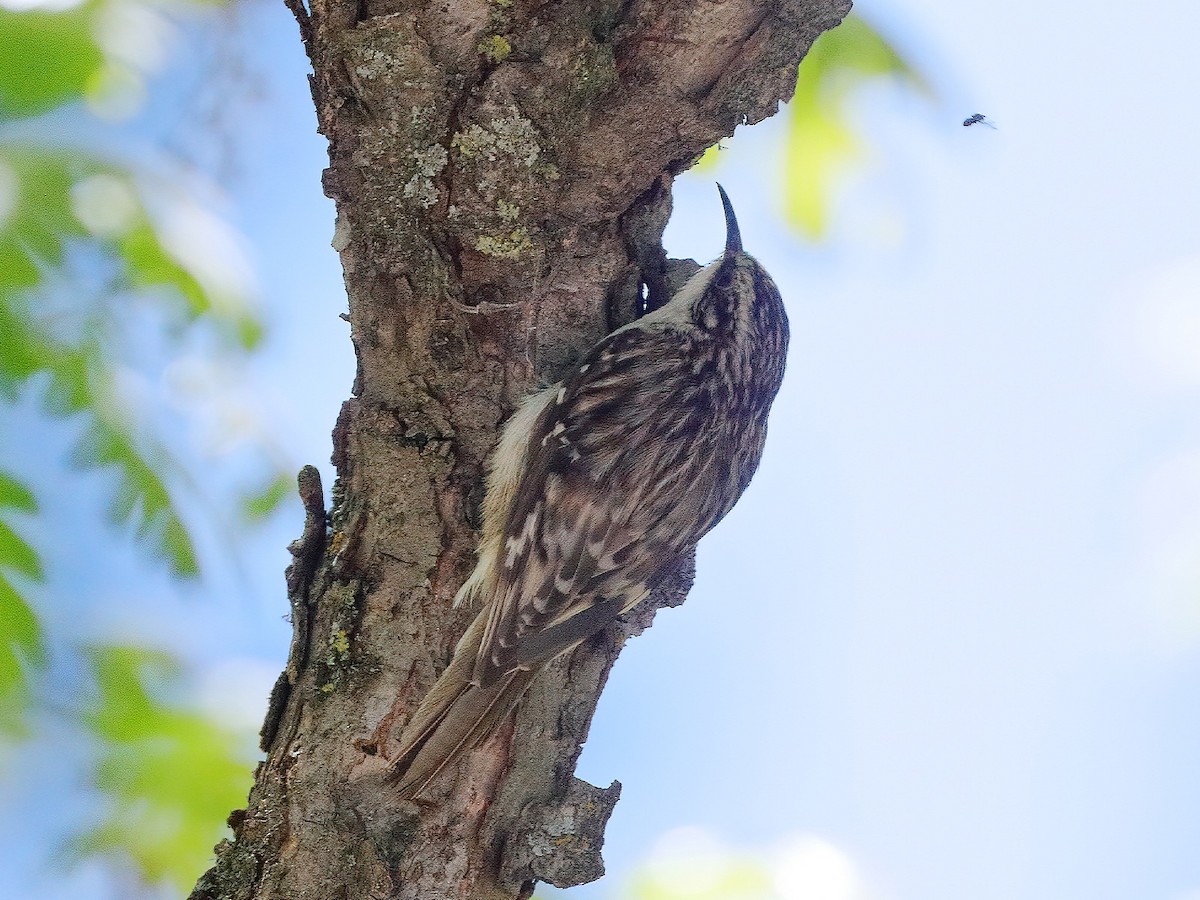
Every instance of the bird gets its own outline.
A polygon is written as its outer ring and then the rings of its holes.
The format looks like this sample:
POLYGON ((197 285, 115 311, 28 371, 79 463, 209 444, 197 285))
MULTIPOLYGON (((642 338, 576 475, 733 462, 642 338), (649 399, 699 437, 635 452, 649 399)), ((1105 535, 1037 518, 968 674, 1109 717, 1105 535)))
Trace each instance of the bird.
POLYGON ((454 599, 456 605, 481 607, 458 643, 451 661, 402 730, 387 778, 401 798, 416 799, 441 772, 489 736, 518 703, 538 671, 643 601, 734 505, 749 484, 762 456, 769 411, 783 379, 789 335, 787 315, 778 288, 761 264, 745 252, 733 207, 723 187, 717 185, 725 215, 726 239, 723 254, 692 277, 667 303, 607 335, 580 358, 563 380, 531 395, 508 420, 488 465, 477 565, 454 599))

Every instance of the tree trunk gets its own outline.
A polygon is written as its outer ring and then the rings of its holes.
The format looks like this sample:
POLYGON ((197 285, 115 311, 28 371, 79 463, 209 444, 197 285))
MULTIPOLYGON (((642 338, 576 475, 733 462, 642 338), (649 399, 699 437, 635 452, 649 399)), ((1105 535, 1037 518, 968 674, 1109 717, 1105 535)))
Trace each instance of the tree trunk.
POLYGON ((528 898, 539 879, 565 888, 600 877, 603 828, 620 791, 575 780, 573 772, 603 682, 626 637, 648 624, 656 607, 683 601, 692 573, 684 570, 627 622, 611 628, 539 674, 515 719, 433 784, 422 805, 397 801, 381 782, 401 727, 449 659, 474 610, 454 610, 450 601, 473 564, 483 463, 513 405, 539 383, 549 383, 592 343, 636 314, 644 286, 653 300, 666 297, 673 273, 661 247, 673 176, 739 124, 762 120, 793 92, 798 62, 813 40, 847 13, 850 0, 448 0, 438 3, 374 0, 291 0, 313 68, 312 91, 331 160, 323 185, 339 209, 334 241, 343 263, 359 372, 334 432, 335 487, 328 533, 316 470, 301 472, 301 490, 309 515, 288 579, 295 629, 288 666, 276 687, 263 732, 264 751, 247 809, 229 817, 235 839, 218 844, 216 865, 199 881, 192 898, 402 898, 528 898))

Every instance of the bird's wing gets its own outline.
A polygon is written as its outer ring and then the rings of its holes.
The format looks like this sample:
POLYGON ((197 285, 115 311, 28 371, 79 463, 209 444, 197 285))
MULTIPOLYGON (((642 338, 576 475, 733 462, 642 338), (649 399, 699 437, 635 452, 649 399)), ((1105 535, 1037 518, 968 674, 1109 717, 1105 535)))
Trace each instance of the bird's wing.
POLYGON ((671 487, 681 479, 701 480, 704 461, 697 445, 705 441, 701 419, 687 414, 687 384, 696 378, 686 367, 679 343, 687 337, 675 329, 633 329, 617 332, 596 347, 566 381, 533 430, 526 468, 511 508, 498 563, 498 577, 476 663, 475 680, 485 686, 515 668, 536 666, 581 641, 643 598, 672 567, 681 551, 700 538, 706 513, 701 485, 689 494, 671 487), (655 527, 667 516, 673 521, 670 529, 655 527))

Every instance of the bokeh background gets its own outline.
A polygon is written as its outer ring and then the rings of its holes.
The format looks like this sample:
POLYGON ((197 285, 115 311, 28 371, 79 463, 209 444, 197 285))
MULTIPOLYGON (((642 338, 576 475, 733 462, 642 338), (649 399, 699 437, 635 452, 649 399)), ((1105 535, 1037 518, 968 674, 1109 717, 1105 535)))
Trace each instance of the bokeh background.
MULTIPOLYGON (((742 129, 678 182, 668 252, 708 260, 723 244, 714 178, 734 197, 747 246, 777 278, 790 310, 794 343, 762 470, 740 505, 701 546, 693 595, 626 649, 605 692, 579 774, 625 787, 607 834, 605 879, 565 893, 583 900, 1200 900, 1200 169, 1197 165, 1200 6, 1181 0, 1104 11, 1087 2, 962 4, 938 0, 860 0, 855 23, 824 39, 802 69, 800 98, 768 123, 742 129), (996 127, 960 125, 978 111, 996 127)), ((282 573, 303 516, 289 485, 300 464, 316 463, 331 484, 329 431, 354 373, 329 203, 318 185, 324 160, 296 29, 282 4, 248 0, 225 6, 97 0, 71 5, 0 0, 0 896, 34 900, 184 897, 249 786, 257 727, 289 642, 282 573)))

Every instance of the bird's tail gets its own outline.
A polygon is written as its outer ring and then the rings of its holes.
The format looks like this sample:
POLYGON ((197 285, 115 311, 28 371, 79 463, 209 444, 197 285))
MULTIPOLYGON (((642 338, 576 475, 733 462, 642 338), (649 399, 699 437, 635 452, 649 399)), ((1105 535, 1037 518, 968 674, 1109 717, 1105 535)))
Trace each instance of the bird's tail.
POLYGON ((494 684, 484 687, 475 686, 471 682, 485 617, 480 615, 461 640, 451 664, 434 685, 402 733, 400 750, 393 761, 389 781, 397 785, 400 797, 415 798, 446 767, 484 740, 523 696, 535 672, 518 670, 508 673, 494 684))

